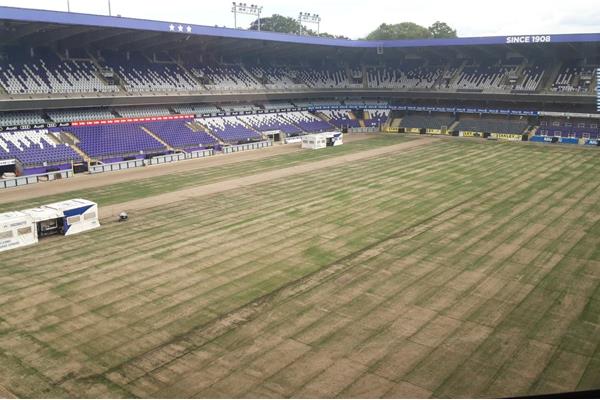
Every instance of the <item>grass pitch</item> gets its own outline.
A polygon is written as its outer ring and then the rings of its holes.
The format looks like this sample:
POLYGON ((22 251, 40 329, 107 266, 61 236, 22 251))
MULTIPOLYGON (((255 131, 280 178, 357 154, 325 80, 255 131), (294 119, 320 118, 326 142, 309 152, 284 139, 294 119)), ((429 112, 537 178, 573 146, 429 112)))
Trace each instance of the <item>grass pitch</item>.
MULTIPOLYGON (((600 183, 596 178, 600 162, 597 151, 587 149, 451 140, 237 190, 191 199, 135 213, 126 225, 106 221, 100 230, 72 237, 52 239, 32 247, 0 254, 0 385, 16 395, 30 397, 186 397, 343 397, 512 396, 600 387, 600 183)), ((118 184, 84 193, 89 198, 111 204, 148 195, 271 169, 403 140, 384 137, 325 151, 285 155, 136 184, 131 191, 118 184)))

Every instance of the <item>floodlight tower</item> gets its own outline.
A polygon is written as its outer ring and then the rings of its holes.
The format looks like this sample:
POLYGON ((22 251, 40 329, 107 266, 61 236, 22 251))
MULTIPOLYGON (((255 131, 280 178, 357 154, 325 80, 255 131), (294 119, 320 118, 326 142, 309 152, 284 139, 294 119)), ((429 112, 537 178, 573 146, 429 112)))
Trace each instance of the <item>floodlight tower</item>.
POLYGON ((234 26, 237 30, 237 13, 242 14, 256 16, 258 21, 258 31, 262 30, 261 29, 261 22, 260 17, 263 7, 254 4, 248 5, 246 3, 242 3, 232 2, 232 8, 231 10, 234 15, 234 26))
POLYGON ((317 26, 317 35, 321 34, 320 33, 320 27, 321 17, 317 14, 313 14, 305 12, 300 12, 299 15, 298 20, 300 27, 300 36, 302 33, 302 24, 303 22, 316 24, 317 26))

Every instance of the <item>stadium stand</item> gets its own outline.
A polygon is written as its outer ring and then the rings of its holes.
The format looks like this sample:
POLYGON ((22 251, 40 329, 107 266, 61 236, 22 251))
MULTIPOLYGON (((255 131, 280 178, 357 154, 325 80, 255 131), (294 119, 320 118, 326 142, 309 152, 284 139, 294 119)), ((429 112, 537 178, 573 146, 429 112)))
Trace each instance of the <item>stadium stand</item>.
POLYGON ((125 118, 133 118, 155 116, 163 116, 171 114, 168 108, 159 106, 141 106, 137 107, 123 107, 115 109, 117 113, 121 116, 125 118))
POLYGON ((537 134, 542 136, 555 137, 566 137, 590 139, 596 139, 600 138, 600 120, 584 119, 570 119, 550 118, 548 119, 542 119, 537 134))
POLYGON ((348 109, 341 109, 339 110, 317 110, 317 112, 325 116, 328 122, 333 125, 339 128, 353 128, 360 127, 359 121, 352 115, 352 111, 348 109))
POLYGON ((377 127, 381 126, 386 123, 389 118, 390 110, 375 109, 377 110, 365 110, 363 114, 364 122, 366 127, 377 127))
POLYGON ((409 63, 400 67, 393 68, 389 67, 382 67, 368 68, 367 72, 368 86, 372 88, 385 88, 389 89, 408 88, 433 88, 443 72, 443 68, 435 67, 424 67, 421 60, 416 60, 415 62, 409 63))
POLYGON ((306 111, 299 111, 295 112, 291 112, 286 114, 286 116, 291 122, 299 127, 304 131, 313 133, 327 131, 333 129, 332 125, 318 118, 312 114, 306 111))
POLYGON ((123 79, 123 85, 129 92, 154 92, 158 91, 162 92, 179 91, 203 91, 202 86, 195 81, 191 74, 183 69, 178 65, 174 63, 151 63, 144 55, 135 52, 123 54, 106 50, 103 55, 104 57, 104 65, 120 75, 123 79))
POLYGON ((286 66, 255 66, 250 69, 251 73, 259 79, 267 89, 290 89, 307 88, 306 84, 300 82, 291 75, 290 69, 286 66))
POLYGON ((0 59, 0 82, 6 91, 11 94, 37 94, 70 93, 111 92, 118 91, 116 87, 109 85, 98 76, 92 62, 86 61, 62 60, 52 51, 46 48, 40 48, 33 55, 21 49, 12 49, 3 53, 0 59))
POLYGON ((218 107, 213 105, 199 104, 190 104, 188 105, 175 105, 172 107, 174 111, 180 114, 193 114, 197 116, 200 116, 204 114, 216 114, 221 113, 224 111, 218 107))
POLYGON ((112 112, 108 110, 96 109, 89 109, 84 110, 64 110, 48 111, 46 113, 51 120, 55 122, 72 122, 79 121, 102 120, 112 119, 116 117, 112 112))
POLYGON ((197 120, 200 124, 208 129, 212 133, 221 140, 226 143, 235 144, 261 139, 262 138, 260 134, 247 126, 235 116, 229 116, 227 117, 219 117, 201 118, 197 120))
POLYGON ((27 125, 44 124, 46 121, 39 112, 7 112, 3 113, 0 113, 0 126, 14 126, 27 125))
POLYGON ((450 127, 455 120, 454 116, 435 114, 437 115, 429 114, 410 114, 403 117, 401 121, 400 126, 406 128, 433 129, 440 129, 443 127, 450 127))
POLYGON ((190 124, 193 120, 191 119, 187 121, 185 120, 164 121, 146 122, 142 123, 143 126, 170 146, 176 149, 191 150, 195 150, 218 144, 216 139, 209 135, 204 130, 193 130, 190 124))
POLYGON ((303 132, 298 126, 291 123, 283 114, 273 113, 267 113, 265 114, 259 114, 239 116, 238 119, 247 125, 251 126, 256 130, 260 132, 274 131, 278 130, 284 132, 288 136, 295 136, 303 132))
POLYGON ((109 125, 73 126, 66 128, 54 128, 53 131, 65 131, 74 135, 78 140, 77 146, 89 156, 107 162, 122 160, 127 157, 131 157, 135 156, 143 158, 146 154, 165 153, 167 149, 164 145, 144 131, 140 123, 118 123, 109 125))
POLYGON ((529 124, 526 119, 512 119, 488 117, 470 117, 466 116, 460 118, 459 122, 454 129, 456 131, 467 131, 487 133, 501 133, 522 134, 527 128, 529 124))
POLYGON ((264 88, 257 79, 253 76, 243 67, 239 65, 222 65, 214 64, 212 65, 187 65, 193 74, 203 80, 205 85, 209 90, 216 91, 238 91, 259 90, 264 88))
POLYGON ((66 144, 58 144, 50 137, 48 129, 40 129, 38 130, 33 130, 13 132, 0 132, 0 159, 17 159, 27 168, 34 173, 39 172, 49 165, 69 164, 76 161, 81 161, 81 156, 78 154, 66 144))

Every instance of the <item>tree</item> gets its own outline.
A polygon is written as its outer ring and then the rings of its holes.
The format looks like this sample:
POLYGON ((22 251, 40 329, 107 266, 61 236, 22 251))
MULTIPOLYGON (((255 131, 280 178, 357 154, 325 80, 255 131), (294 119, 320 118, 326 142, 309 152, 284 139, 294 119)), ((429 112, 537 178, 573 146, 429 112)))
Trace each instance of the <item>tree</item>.
MULTIPOLYGON (((319 35, 313 30, 301 25, 296 19, 276 14, 274 14, 270 17, 260 18, 261 28, 262 31, 266 31, 295 34, 302 32, 303 35, 314 36, 319 36, 331 38, 348 39, 347 37, 340 35, 334 35, 326 33, 320 33, 319 35)), ((249 30, 258 30, 258 19, 251 23, 249 30)))
POLYGON ((383 23, 366 37, 367 40, 385 40, 408 39, 450 38, 458 37, 456 31, 444 22, 437 21, 428 28, 419 25, 411 22, 404 22, 396 24, 389 24, 383 23))
POLYGON ((426 28, 417 24, 410 22, 404 22, 396 24, 389 24, 383 23, 366 37, 367 40, 383 40, 406 39, 418 39, 431 38, 432 36, 431 32, 426 28))
POLYGON ((428 29, 431 34, 433 38, 457 38, 457 31, 444 22, 437 21, 428 28, 428 29))
MULTIPOLYGON (((270 17, 260 18, 261 30, 274 32, 289 33, 293 33, 297 34, 300 30, 300 24, 296 19, 276 14, 274 14, 270 17)), ((251 23, 249 30, 258 30, 258 19, 251 23)))

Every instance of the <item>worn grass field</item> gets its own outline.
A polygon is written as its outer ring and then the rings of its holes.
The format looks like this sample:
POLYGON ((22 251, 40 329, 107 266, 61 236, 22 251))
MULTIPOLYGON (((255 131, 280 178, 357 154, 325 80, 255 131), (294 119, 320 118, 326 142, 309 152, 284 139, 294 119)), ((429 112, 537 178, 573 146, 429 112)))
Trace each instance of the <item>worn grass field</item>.
MULTIPOLYGON (((102 229, 74 237, 50 239, 34 247, 0 254, 0 385, 19 397, 442 397, 513 396, 600 387, 600 182, 597 178, 600 152, 586 149, 455 140, 446 141, 332 168, 317 174, 299 175, 246 188, 184 201, 135 213, 127 224, 105 222, 102 229)), ((209 172, 215 178, 253 173, 239 165, 209 172)), ((186 185, 214 179, 180 177, 186 185)), ((274 163, 300 162, 287 154, 274 163)))

